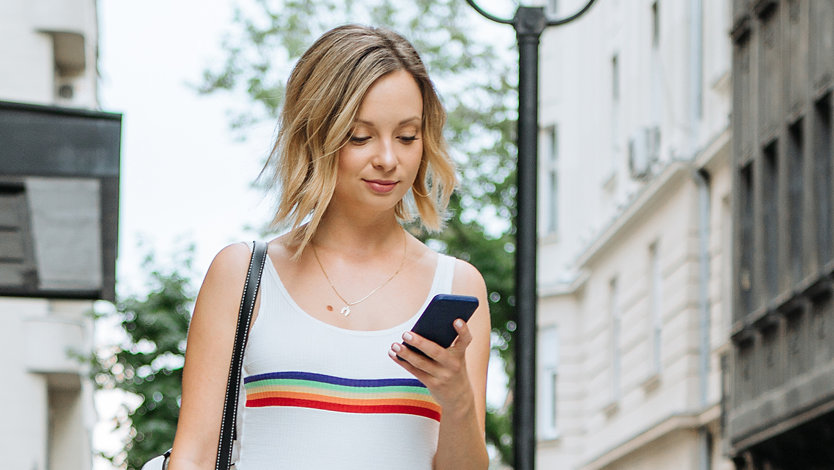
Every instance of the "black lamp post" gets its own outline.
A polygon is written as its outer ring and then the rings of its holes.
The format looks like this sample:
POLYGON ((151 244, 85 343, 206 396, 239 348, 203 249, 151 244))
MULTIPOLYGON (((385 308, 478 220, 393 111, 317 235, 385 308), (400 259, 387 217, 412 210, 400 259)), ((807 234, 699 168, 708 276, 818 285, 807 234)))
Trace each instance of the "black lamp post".
POLYGON ((513 19, 503 19, 490 14, 478 6, 474 0, 466 0, 477 12, 488 19, 499 23, 512 25, 516 31, 519 51, 519 85, 517 192, 516 275, 516 302, 517 310, 516 355, 513 428, 514 434, 514 470, 533 470, 535 466, 535 416, 536 316, 537 200, 538 66, 539 57, 538 52, 540 36, 546 27, 561 25, 572 21, 588 11, 595 0, 589 0, 585 6, 573 15, 561 19, 551 20, 547 18, 543 7, 519 6, 513 19))

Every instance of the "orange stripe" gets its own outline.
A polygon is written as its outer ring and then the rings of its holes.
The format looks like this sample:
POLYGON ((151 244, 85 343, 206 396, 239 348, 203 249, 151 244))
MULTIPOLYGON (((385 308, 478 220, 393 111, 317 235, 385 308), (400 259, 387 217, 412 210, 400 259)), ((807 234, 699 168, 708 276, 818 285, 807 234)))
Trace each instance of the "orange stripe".
POLYGON ((274 393, 306 393, 330 397, 347 398, 378 399, 389 398, 397 398, 429 401, 430 403, 434 401, 430 394, 417 393, 404 391, 388 392, 383 391, 370 393, 347 390, 330 390, 312 386, 284 386, 276 385, 274 386, 259 386, 248 388, 246 391, 247 396, 256 396, 266 395, 274 393))

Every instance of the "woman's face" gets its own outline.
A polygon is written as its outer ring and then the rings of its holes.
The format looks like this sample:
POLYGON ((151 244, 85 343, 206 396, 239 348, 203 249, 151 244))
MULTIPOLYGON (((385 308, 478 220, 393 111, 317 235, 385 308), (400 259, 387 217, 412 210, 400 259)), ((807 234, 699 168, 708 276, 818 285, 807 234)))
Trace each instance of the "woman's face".
POLYGON ((423 153, 422 136, 422 96, 417 83, 407 70, 399 70, 381 77, 370 87, 361 104, 348 142, 339 152, 337 183, 332 203, 352 205, 359 209, 383 211, 393 209, 411 187, 418 171, 423 153))

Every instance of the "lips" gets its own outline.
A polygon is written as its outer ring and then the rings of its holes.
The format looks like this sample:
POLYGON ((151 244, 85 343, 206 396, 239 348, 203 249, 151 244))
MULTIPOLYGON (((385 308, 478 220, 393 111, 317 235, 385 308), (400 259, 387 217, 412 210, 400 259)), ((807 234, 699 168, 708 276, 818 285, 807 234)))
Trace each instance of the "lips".
POLYGON ((366 184, 372 191, 376 193, 383 194, 391 192, 396 186, 398 182, 389 180, 363 180, 366 184))

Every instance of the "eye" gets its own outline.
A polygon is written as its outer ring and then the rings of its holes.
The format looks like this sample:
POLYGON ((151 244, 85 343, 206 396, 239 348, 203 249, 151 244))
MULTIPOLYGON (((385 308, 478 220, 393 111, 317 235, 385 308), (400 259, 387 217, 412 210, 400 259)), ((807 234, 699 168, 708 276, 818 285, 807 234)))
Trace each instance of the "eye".
POLYGON ((418 138, 415 134, 414 136, 400 136, 399 139, 405 143, 409 144, 419 139, 418 138))
POLYGON ((369 140, 371 136, 351 136, 349 140, 353 143, 356 144, 363 144, 369 140))

